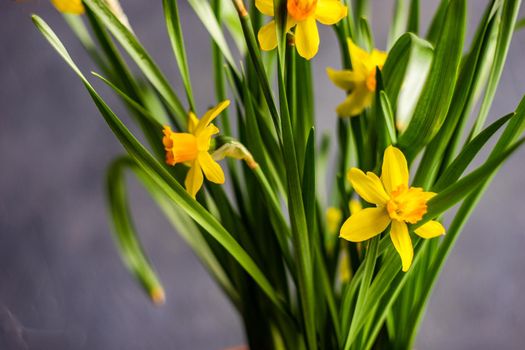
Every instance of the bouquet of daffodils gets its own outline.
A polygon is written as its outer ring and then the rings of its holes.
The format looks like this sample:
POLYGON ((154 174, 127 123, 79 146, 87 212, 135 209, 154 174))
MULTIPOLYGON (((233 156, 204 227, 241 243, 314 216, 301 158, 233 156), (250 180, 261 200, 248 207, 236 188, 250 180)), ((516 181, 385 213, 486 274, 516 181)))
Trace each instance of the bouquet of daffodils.
POLYGON ((370 25, 368 0, 187 0, 209 34, 214 53, 209 59, 215 73, 208 83, 215 85, 216 99, 207 106, 195 105, 194 94, 200 88, 191 82, 184 42, 192 37, 181 27, 177 0, 163 0, 164 19, 184 90, 179 95, 141 44, 117 0, 52 0, 101 71, 88 76, 81 72, 58 37, 40 17, 32 16, 37 28, 81 80, 101 114, 127 153, 109 165, 107 177, 108 206, 115 239, 124 262, 153 302, 164 303, 165 292, 139 241, 128 206, 124 176, 128 171, 138 178, 182 237, 189 244, 242 317, 249 349, 411 349, 429 297, 441 270, 464 225, 498 169, 523 143, 521 136, 525 127, 525 101, 488 126, 486 122, 501 75, 511 39, 521 22, 517 22, 520 0, 490 0, 469 46, 464 45, 467 20, 466 0, 441 0, 427 33, 419 32, 419 0, 396 0, 387 52, 376 49, 370 25), (341 104, 324 112, 337 130, 335 139, 316 134, 312 69, 318 49, 323 49, 318 30, 318 25, 331 26, 340 46, 340 55, 325 72, 341 91, 341 104), (135 124, 132 129, 115 114, 89 81, 100 79, 118 94, 135 124), (456 204, 449 225, 442 225, 443 215, 456 204), (141 74, 132 74, 127 62, 134 62, 141 74), (334 168, 327 165, 331 152, 337 155, 334 168), (477 156, 483 148, 489 150, 487 157, 477 156), (470 166, 474 158, 481 160, 477 168, 470 166))

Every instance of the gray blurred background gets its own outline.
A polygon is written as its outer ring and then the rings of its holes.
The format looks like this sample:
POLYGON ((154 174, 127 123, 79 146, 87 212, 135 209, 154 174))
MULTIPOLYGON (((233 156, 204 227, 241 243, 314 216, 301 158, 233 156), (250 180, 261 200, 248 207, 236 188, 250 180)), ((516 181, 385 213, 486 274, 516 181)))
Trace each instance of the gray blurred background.
MULTIPOLYGON (((108 162, 123 151, 101 118, 82 85, 31 24, 30 13, 37 12, 54 28, 85 72, 95 69, 61 18, 45 0, 21 2, 3 0, 0 4, 0 349, 219 349, 244 343, 241 325, 231 306, 213 283, 190 250, 172 230, 145 193, 131 180, 133 209, 144 244, 166 287, 168 300, 165 306, 153 307, 120 262, 108 229, 103 189, 103 179, 108 162)), ((525 349, 525 206, 525 153, 523 149, 512 158, 496 178, 453 251, 431 300, 417 343, 417 349, 525 349)), ((122 1, 136 33, 180 92, 181 86, 162 18, 161 1, 122 1)), ((213 102, 210 50, 207 34, 184 0, 179 2, 197 103, 201 111, 213 102)), ((339 54, 331 29, 322 29, 321 51, 314 60, 316 88, 316 106, 322 129, 326 130, 334 124, 333 107, 343 99, 342 93, 330 84, 323 71, 326 66, 339 67, 339 54)), ((515 36, 491 114, 491 120, 513 110, 525 91, 525 71, 523 67, 525 31, 515 36)), ((374 1, 373 21, 378 46, 384 49, 392 1, 374 1)), ((422 1, 423 23, 425 29, 438 1, 422 1)), ((471 21, 478 20, 486 1, 471 0, 469 4, 471 21)), ((101 87, 104 96, 123 119, 127 118, 114 96, 101 87)))

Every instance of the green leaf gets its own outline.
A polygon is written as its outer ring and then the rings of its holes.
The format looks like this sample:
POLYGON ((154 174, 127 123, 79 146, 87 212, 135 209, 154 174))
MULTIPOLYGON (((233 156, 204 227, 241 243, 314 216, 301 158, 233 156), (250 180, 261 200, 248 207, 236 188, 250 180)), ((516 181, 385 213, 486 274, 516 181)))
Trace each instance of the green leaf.
POLYGON ((302 179, 303 179, 302 186, 302 190, 304 198, 304 204, 307 226, 312 229, 310 232, 310 240, 313 242, 316 236, 313 233, 313 229, 316 225, 315 220, 316 215, 315 211, 316 205, 316 172, 315 161, 316 157, 315 136, 315 129, 312 128, 309 135, 306 147, 304 167, 302 179))
POLYGON ((500 22, 495 55, 487 85, 478 116, 471 132, 470 138, 473 138, 482 129, 487 117, 495 95, 504 66, 513 33, 521 2, 521 0, 505 0, 503 3, 501 20, 500 22))
POLYGON ((359 19, 359 30, 360 36, 362 43, 362 47, 366 48, 367 51, 371 51, 375 46, 374 45, 374 41, 372 29, 370 27, 369 23, 367 19, 363 17, 362 17, 360 18, 359 19))
POLYGON ((440 177, 436 183, 432 188, 432 191, 439 192, 456 181, 466 169, 471 162, 485 144, 508 120, 512 118, 515 114, 511 113, 499 119, 493 123, 465 146, 465 147, 440 177))
POLYGON ((408 19, 407 31, 416 34, 418 34, 419 30, 419 15, 420 1, 418 0, 411 0, 410 5, 408 19))
POLYGON ((85 0, 84 3, 95 15, 98 19, 102 21, 142 71, 146 77, 164 99, 174 114, 175 119, 178 123, 178 127, 185 126, 187 122, 186 111, 176 94, 163 74, 132 32, 124 25, 119 20, 111 11, 103 0, 85 0))
POLYGON ((124 92, 121 90, 110 81, 104 77, 97 73, 92 72, 93 75, 101 80, 117 93, 127 103, 131 106, 131 108, 135 109, 137 113, 141 114, 153 127, 157 129, 158 135, 160 137, 162 129, 162 125, 156 118, 156 116, 151 113, 147 109, 143 107, 134 100, 124 92))
POLYGON ((184 39, 180 21, 177 3, 177 0, 163 0, 164 15, 166 22, 167 30, 173 50, 182 78, 189 104, 192 111, 196 112, 192 89, 190 76, 185 47, 184 44, 184 39))
POLYGON ((188 2, 207 30, 214 41, 221 51, 223 55, 230 65, 235 72, 237 66, 226 40, 221 29, 221 25, 219 24, 213 11, 208 1, 202 0, 188 0, 188 2))
POLYGON ((220 8, 222 21, 233 39, 240 53, 244 56, 247 49, 246 44, 243 33, 241 24, 236 11, 231 1, 225 0, 221 0, 221 10, 220 8))
POLYGON ((190 196, 178 182, 139 142, 111 110, 93 88, 75 64, 65 48, 56 35, 42 19, 34 15, 32 19, 36 26, 55 49, 77 74, 84 84, 102 115, 112 130, 129 154, 166 194, 173 201, 210 234, 219 244, 223 246, 254 280, 277 308, 285 315, 289 315, 281 297, 276 293, 271 285, 259 268, 247 253, 213 216, 209 212, 190 196))
POLYGON ((503 152, 502 152, 493 158, 488 160, 481 166, 464 177, 457 182, 447 187, 439 193, 428 202, 428 210, 423 219, 416 224, 411 226, 411 230, 414 230, 422 225, 429 220, 438 216, 460 201, 477 188, 486 180, 493 175, 499 166, 522 145, 524 140, 521 140, 503 152))
POLYGON ((427 40, 434 45, 436 43, 443 25, 443 22, 445 18, 447 10, 447 6, 450 0, 441 0, 439 5, 433 17, 426 36, 427 40))
POLYGON ((106 189, 109 211, 112 221, 114 234, 120 254, 127 267, 140 283, 155 304, 162 304, 165 300, 165 295, 164 290, 157 276, 144 253, 131 218, 126 190, 124 171, 127 164, 127 158, 118 158, 112 162, 107 172, 106 189))
POLYGON ((488 5, 474 38, 471 50, 464 60, 449 111, 445 120, 438 133, 427 147, 421 161, 414 179, 414 185, 429 188, 434 181, 440 168, 447 166, 452 155, 461 139, 463 127, 468 122, 468 117, 479 95, 479 89, 482 87, 487 70, 490 64, 494 46, 494 35, 497 30, 498 1, 488 5))
POLYGON ((466 28, 466 5, 465 0, 453 0, 449 3, 441 34, 437 42, 433 61, 424 87, 415 109, 414 113, 406 130, 399 138, 399 145, 403 150, 408 159, 413 159, 418 152, 434 137, 445 120, 452 98, 462 54, 463 44, 466 28))
POLYGON ((385 90, 389 98, 396 116, 396 124, 401 130, 405 129, 412 116, 429 71, 433 56, 433 48, 429 43, 422 39, 411 33, 406 33, 397 40, 389 53, 381 74, 384 78, 385 90))
POLYGON ((520 19, 516 22, 515 29, 513 30, 518 31, 522 29, 525 28, 525 18, 522 18, 520 19))
POLYGON ((370 296, 368 292, 374 273, 375 266, 378 253, 379 243, 381 237, 378 235, 370 239, 369 246, 364 263, 364 275, 361 281, 361 286, 357 298, 355 309, 347 336, 344 349, 349 350, 358 332, 359 320, 365 318, 364 314, 369 310, 365 308, 367 301, 370 296))
POLYGON ((98 53, 97 47, 92 38, 81 16, 69 14, 64 14, 64 18, 67 23, 91 58, 105 73, 109 71, 108 65, 104 58, 98 53))
POLYGON ((394 9, 392 19, 392 24, 390 27, 388 43, 387 47, 391 48, 393 44, 397 41, 400 36, 405 33, 407 18, 407 11, 405 10, 406 4, 405 6, 406 0, 395 0, 394 9))
POLYGON ((394 121, 394 116, 389 99, 383 88, 382 76, 381 72, 378 68, 376 74, 377 84, 375 104, 376 124, 378 139, 378 149, 380 153, 388 146, 397 142, 397 136, 394 121))

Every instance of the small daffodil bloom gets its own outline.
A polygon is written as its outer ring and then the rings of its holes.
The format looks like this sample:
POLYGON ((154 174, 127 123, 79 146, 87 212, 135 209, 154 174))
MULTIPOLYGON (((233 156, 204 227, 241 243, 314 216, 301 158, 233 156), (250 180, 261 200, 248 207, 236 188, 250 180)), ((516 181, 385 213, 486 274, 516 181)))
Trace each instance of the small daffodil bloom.
POLYGON ((165 126, 163 131, 164 135, 163 139, 163 143, 166 153, 166 164, 173 166, 178 163, 184 163, 190 167, 185 180, 185 186, 188 193, 194 198, 201 187, 203 183, 203 173, 209 181, 219 184, 223 184, 225 180, 224 172, 218 163, 214 160, 209 152, 212 135, 218 134, 219 130, 215 125, 211 123, 231 102, 227 100, 220 103, 215 107, 211 109, 199 120, 194 114, 190 112, 188 124, 188 133, 179 133, 173 132, 169 126, 165 126))
MULTIPOLYGON (((402 152, 393 146, 389 146, 384 153, 381 178, 371 172, 365 173, 359 169, 353 168, 348 172, 348 177, 355 191, 366 201, 375 205, 375 207, 365 208, 351 215, 341 227, 340 236, 348 241, 361 242, 369 239, 383 232, 390 226, 390 236, 394 246, 402 259, 402 270, 406 272, 410 268, 413 257, 413 248, 407 224, 414 224, 421 220, 423 216, 427 211, 427 202, 436 194, 432 192, 426 192, 421 188, 409 187, 409 174, 406 160, 402 152)), ((429 221, 415 230, 416 235, 428 239, 445 234, 445 228, 437 221, 429 221)))
MULTIPOLYGON (((287 0, 287 11, 286 30, 287 32, 295 27, 295 45, 300 56, 308 60, 314 57, 318 51, 320 40, 317 25, 317 21, 325 25, 334 25, 347 15, 347 7, 338 0, 287 0)), ((262 50, 268 51, 277 48, 276 22, 273 20, 260 29, 258 36, 259 42, 262 50)), ((268 16, 274 16, 274 11, 273 0, 256 0, 255 5, 259 11, 268 16)))
POLYGON ((352 40, 348 38, 348 47, 352 66, 352 70, 335 70, 331 68, 327 68, 327 74, 334 84, 348 93, 346 100, 335 109, 340 117, 346 117, 355 116, 361 114, 365 108, 369 107, 372 103, 376 88, 376 67, 382 69, 387 57, 387 53, 374 49, 370 54, 354 44, 352 40))
POLYGON ((81 0, 51 0, 52 3, 59 12, 79 15, 84 13, 84 7, 81 0))

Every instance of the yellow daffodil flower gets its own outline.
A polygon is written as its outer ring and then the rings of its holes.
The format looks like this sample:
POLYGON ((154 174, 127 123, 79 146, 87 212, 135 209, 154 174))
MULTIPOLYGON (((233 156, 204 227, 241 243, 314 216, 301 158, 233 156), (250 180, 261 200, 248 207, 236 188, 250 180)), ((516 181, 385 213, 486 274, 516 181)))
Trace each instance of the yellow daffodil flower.
MULTIPOLYGON (((290 31, 295 26, 295 45, 300 56, 308 60, 314 57, 318 51, 319 44, 320 40, 316 20, 325 25, 334 25, 347 15, 347 7, 342 4, 339 0, 287 0, 287 11, 288 15, 286 23, 286 32, 290 31)), ((273 19, 259 30, 258 37, 261 49, 267 51, 275 49, 277 46, 276 23, 273 19)), ((274 11, 273 0, 256 0, 255 5, 260 12, 268 16, 274 16, 274 11)))
POLYGON ((371 105, 376 89, 376 67, 382 69, 387 57, 387 53, 374 49, 371 54, 365 51, 353 43, 352 39, 348 39, 349 52, 352 66, 352 70, 335 70, 331 68, 327 68, 327 74, 334 84, 348 93, 346 100, 335 109, 340 117, 346 117, 355 116, 361 114, 363 110, 371 105))
POLYGON ((57 10, 63 13, 74 14, 79 15, 84 13, 84 7, 81 0, 51 0, 52 4, 54 5, 57 10))
MULTIPOLYGON (((376 207, 366 208, 351 215, 345 222, 340 231, 340 236, 348 241, 361 242, 369 239, 383 232, 390 225, 390 236, 395 248, 401 257, 403 271, 407 272, 413 260, 413 248, 407 225, 417 223, 427 211, 427 202, 436 194, 432 192, 426 192, 421 188, 409 187, 409 175, 407 162, 402 152, 393 146, 389 146, 384 153, 381 178, 371 172, 365 173, 359 169, 353 168, 348 172, 348 177, 355 191, 366 201, 376 205, 376 207)), ((416 235, 428 239, 445 234, 445 228, 437 221, 430 221, 415 230, 416 235)))
POLYGON ((185 186, 188 193, 195 198, 196 194, 202 186, 203 182, 203 173, 209 181, 219 184, 223 184, 225 180, 224 172, 220 166, 212 157, 209 152, 212 135, 218 134, 219 130, 215 125, 210 123, 229 105, 231 101, 227 100, 220 103, 215 107, 207 111, 200 121, 191 111, 189 115, 188 128, 189 133, 179 133, 173 132, 169 126, 165 126, 163 131, 164 135, 163 139, 163 143, 166 153, 166 164, 173 166, 178 163, 185 163, 190 167, 185 180, 185 186))

